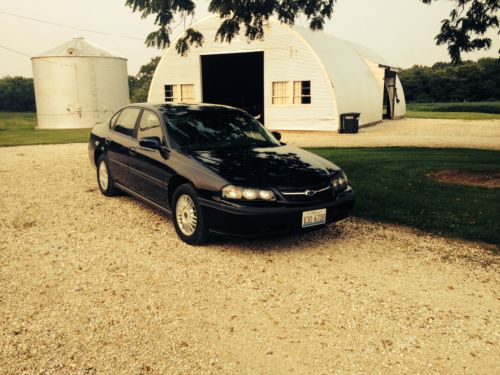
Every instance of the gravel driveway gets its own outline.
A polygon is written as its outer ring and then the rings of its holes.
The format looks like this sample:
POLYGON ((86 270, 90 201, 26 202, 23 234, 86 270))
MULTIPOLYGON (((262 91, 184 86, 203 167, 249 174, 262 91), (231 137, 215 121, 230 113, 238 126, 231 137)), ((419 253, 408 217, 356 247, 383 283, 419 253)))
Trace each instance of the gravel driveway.
POLYGON ((500 150, 500 120, 457 120, 435 119, 422 119, 409 118, 393 121, 386 121, 371 127, 361 128, 359 134, 339 134, 335 132, 291 132, 283 131, 283 141, 288 143, 306 147, 322 147, 326 146, 345 147, 404 147, 408 146, 419 147, 472 148, 500 150))
POLYGON ((190 247, 178 240, 171 221, 131 197, 104 198, 97 190, 94 174, 87 159, 86 144, 0 148, 0 374, 37 373, 250 373, 295 373, 312 374, 344 372, 365 373, 498 373, 500 360, 500 260, 479 244, 442 238, 405 228, 353 219, 307 235, 255 241, 218 240, 205 247, 190 247))

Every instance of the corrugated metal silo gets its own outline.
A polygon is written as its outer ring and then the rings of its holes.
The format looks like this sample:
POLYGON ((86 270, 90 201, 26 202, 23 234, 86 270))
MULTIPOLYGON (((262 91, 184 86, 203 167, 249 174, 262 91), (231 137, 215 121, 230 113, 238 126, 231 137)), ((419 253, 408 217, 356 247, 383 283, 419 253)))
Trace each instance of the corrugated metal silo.
POLYGON ((115 111, 129 103, 129 98, 127 68, 127 60, 121 57, 106 51, 83 38, 75 38, 53 49, 32 58, 38 123, 38 129, 85 128, 92 127, 97 123, 106 121, 115 111))

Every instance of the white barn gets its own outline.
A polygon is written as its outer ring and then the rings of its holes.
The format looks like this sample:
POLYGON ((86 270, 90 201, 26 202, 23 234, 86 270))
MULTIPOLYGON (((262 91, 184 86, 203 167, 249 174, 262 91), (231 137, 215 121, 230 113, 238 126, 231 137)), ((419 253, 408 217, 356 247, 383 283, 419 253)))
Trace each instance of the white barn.
POLYGON ((215 34, 220 22, 217 17, 210 17, 197 24, 196 28, 203 33, 205 41, 202 47, 192 48, 186 56, 180 56, 175 49, 175 42, 165 52, 156 70, 150 87, 148 102, 204 102, 230 105, 244 109, 255 116, 259 115, 267 128, 275 130, 312 130, 339 131, 340 114, 356 112, 361 113, 360 126, 376 123, 385 118, 399 118, 405 116, 406 108, 403 88, 397 74, 398 70, 369 49, 340 39, 327 34, 296 26, 292 28, 271 19, 265 27, 265 39, 250 42, 243 36, 236 36, 230 44, 215 41, 215 34))

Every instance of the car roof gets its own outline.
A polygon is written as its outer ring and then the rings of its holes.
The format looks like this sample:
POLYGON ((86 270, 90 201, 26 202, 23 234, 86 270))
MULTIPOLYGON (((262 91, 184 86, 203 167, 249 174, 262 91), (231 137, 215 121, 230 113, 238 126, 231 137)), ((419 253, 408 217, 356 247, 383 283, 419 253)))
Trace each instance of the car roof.
POLYGON ((218 108, 225 109, 240 110, 240 109, 224 105, 205 103, 130 103, 127 107, 131 106, 134 107, 140 107, 154 110, 162 112, 178 109, 181 110, 198 110, 208 108, 218 108))

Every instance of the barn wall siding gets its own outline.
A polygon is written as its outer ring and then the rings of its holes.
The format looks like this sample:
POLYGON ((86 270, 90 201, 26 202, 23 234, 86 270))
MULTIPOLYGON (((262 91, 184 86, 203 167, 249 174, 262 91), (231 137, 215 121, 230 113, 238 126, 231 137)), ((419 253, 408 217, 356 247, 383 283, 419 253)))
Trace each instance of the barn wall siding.
MULTIPOLYGON (((383 100, 384 96, 385 76, 385 69, 380 67, 378 63, 370 60, 366 58, 363 59, 372 73, 374 78, 377 85, 377 90, 373 90, 373 101, 370 110, 371 114, 370 117, 374 122, 381 121, 383 117, 383 100)), ((368 121, 362 123, 370 123, 368 121)))

